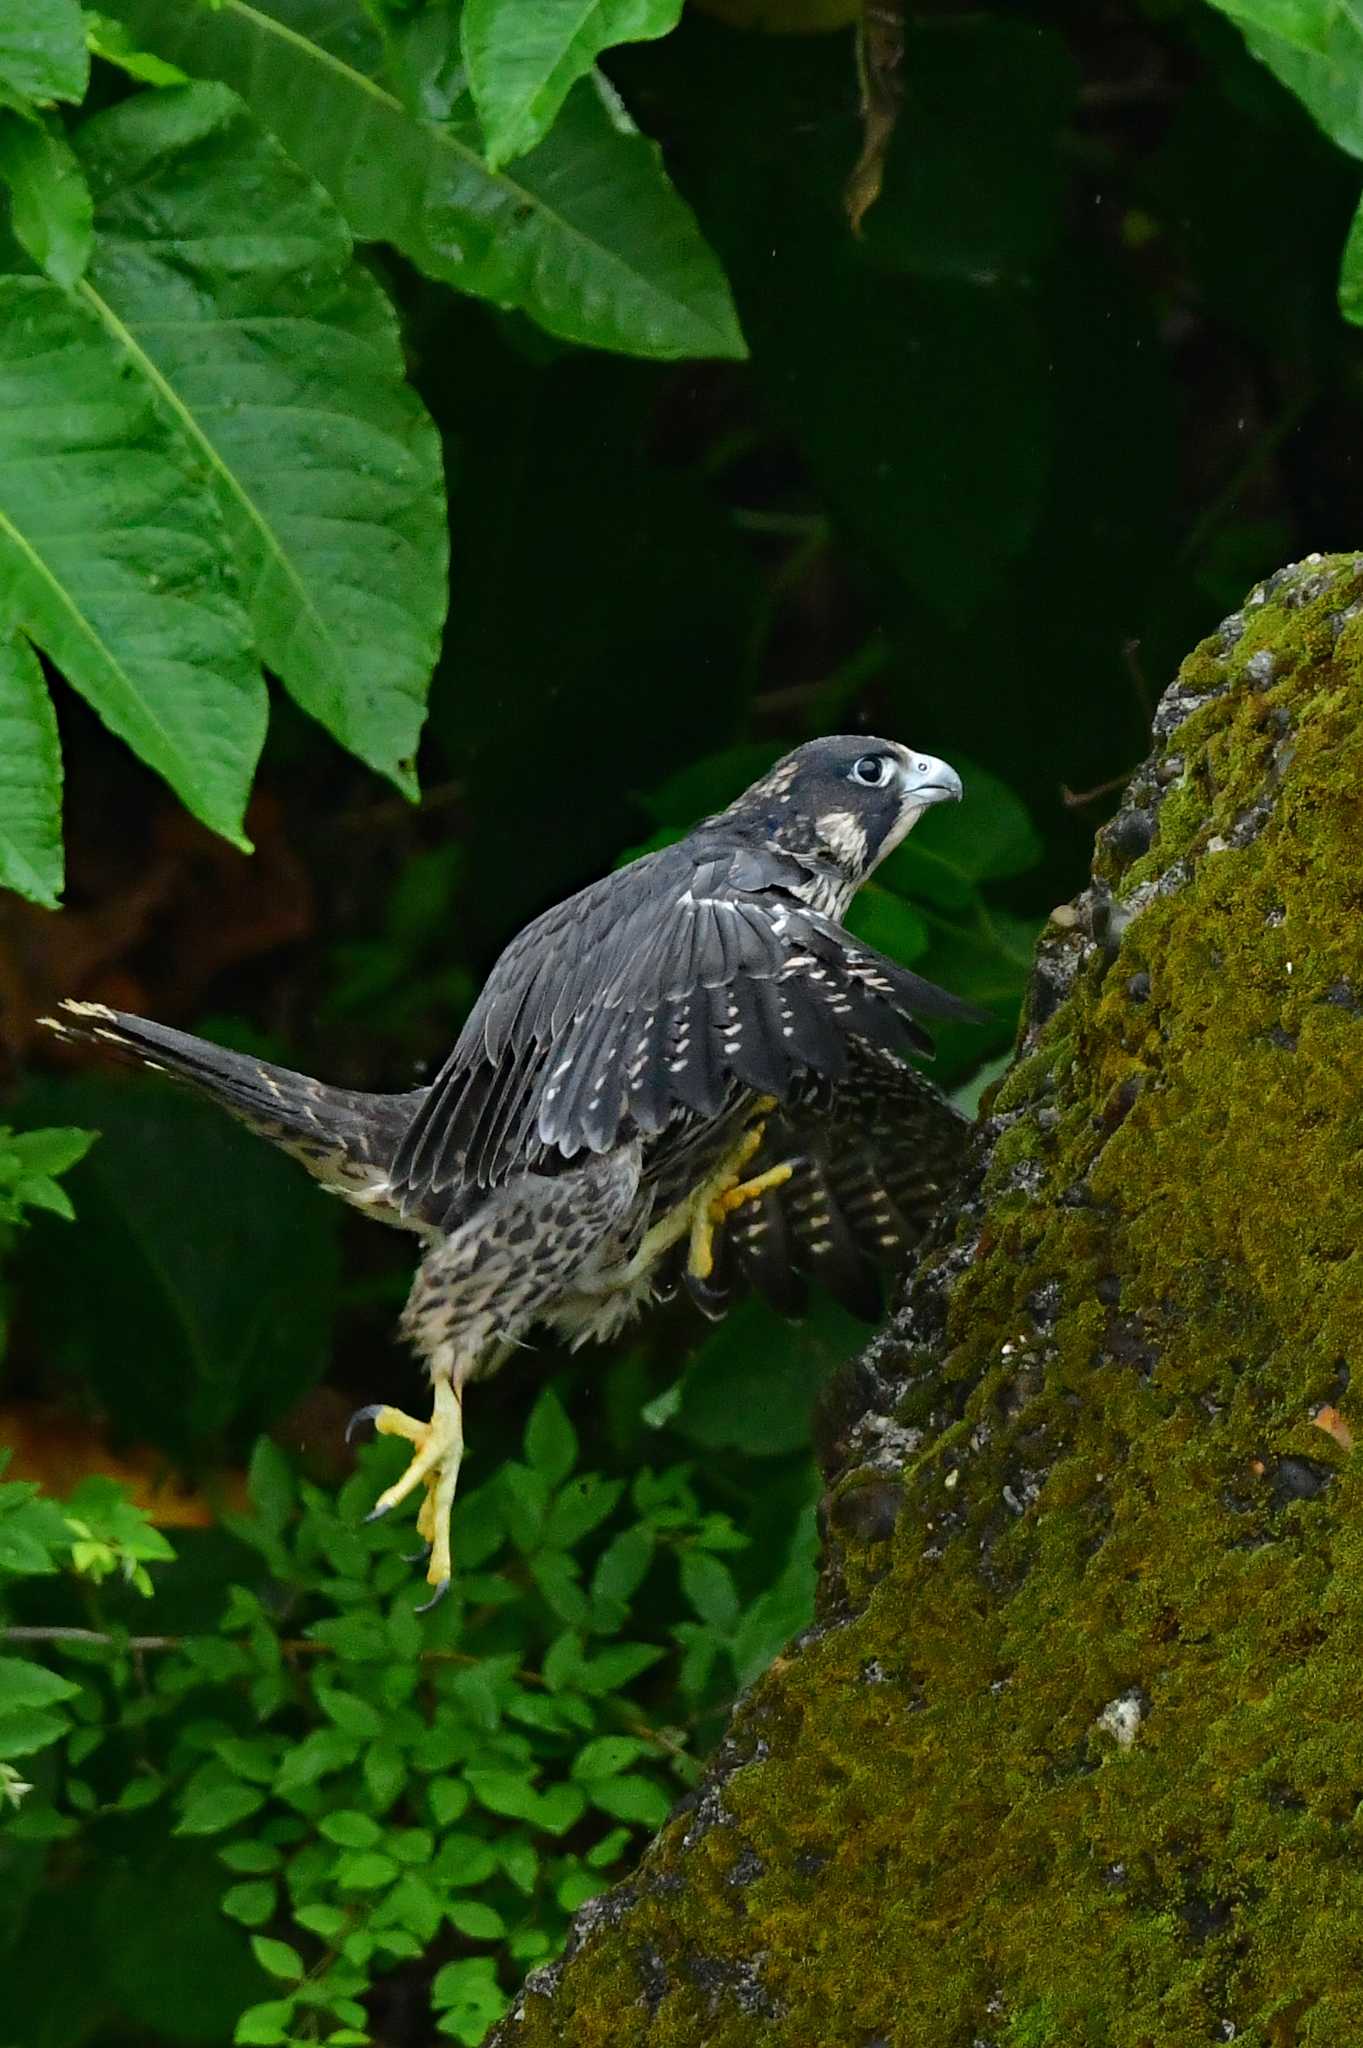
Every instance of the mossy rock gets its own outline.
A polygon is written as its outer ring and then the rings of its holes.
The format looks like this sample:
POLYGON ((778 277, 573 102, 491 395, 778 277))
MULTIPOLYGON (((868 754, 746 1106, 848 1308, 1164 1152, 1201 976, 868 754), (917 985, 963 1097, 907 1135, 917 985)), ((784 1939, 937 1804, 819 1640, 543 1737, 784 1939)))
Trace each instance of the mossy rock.
POLYGON ((895 1318, 827 1411, 827 1538, 819 1620, 743 1701, 696 1802, 664 1828, 632 1882, 583 1910, 566 1961, 535 1977, 494 2039, 503 2048, 749 2048, 1162 2048, 1229 2040, 1259 2048, 1333 2048, 1363 2040, 1363 1504, 1351 1381, 1363 1335, 1363 559, 1314 558, 1271 579, 1187 661, 1155 716, 1155 751, 1099 840, 1093 883, 1044 933, 1017 1059, 979 1129, 971 1171, 895 1318))

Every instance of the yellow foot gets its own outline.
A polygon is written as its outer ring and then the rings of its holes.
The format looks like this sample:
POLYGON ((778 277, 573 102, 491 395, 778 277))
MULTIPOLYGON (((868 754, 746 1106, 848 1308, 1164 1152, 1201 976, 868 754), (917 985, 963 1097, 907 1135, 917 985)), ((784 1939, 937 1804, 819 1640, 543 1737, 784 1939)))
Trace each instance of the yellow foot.
POLYGON ((432 1416, 428 1422, 420 1422, 393 1407, 381 1406, 360 1411, 362 1418, 372 1421, 377 1433, 401 1436, 414 1445, 413 1456, 399 1479, 382 1493, 367 1519, 372 1521, 388 1513, 421 1484, 426 1492, 417 1520, 418 1532, 431 1548, 426 1578, 440 1598, 451 1577, 450 1520, 463 1451, 462 1412, 460 1398, 450 1381, 442 1378, 435 1385, 432 1416))
POLYGON ((738 1162, 738 1169, 725 1173, 717 1187, 712 1181, 697 1205, 691 1224, 687 1268, 692 1278, 707 1280, 714 1269, 714 1238, 716 1230, 726 1217, 771 1189, 784 1185, 794 1173, 794 1163, 783 1162, 747 1180, 741 1179, 741 1168, 757 1149, 762 1134, 760 1126, 756 1133, 756 1143, 748 1145, 738 1162))

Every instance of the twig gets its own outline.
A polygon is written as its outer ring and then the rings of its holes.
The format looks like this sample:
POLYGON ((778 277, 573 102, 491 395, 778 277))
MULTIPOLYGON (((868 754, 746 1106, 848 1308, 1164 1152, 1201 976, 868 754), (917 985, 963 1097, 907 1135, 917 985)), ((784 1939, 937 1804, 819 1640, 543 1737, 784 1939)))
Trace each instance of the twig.
POLYGON ((1062 803, 1068 809, 1079 809, 1102 797, 1123 789, 1130 780, 1135 771, 1134 767, 1086 791, 1076 792, 1063 782, 1060 791, 1062 803))

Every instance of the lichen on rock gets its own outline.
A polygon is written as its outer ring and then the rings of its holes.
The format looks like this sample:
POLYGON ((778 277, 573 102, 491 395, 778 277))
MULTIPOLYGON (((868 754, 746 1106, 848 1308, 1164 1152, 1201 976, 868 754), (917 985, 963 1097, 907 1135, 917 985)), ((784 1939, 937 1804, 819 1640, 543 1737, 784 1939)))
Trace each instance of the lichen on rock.
POLYGON ((1229 2040, 1265 2048, 1335 2048, 1363 2037, 1363 1484, 1348 1445, 1363 1309, 1363 560, 1316 557, 1272 577, 1185 664, 1156 711, 1153 752, 1099 838, 1092 883, 1044 932, 1015 1060, 981 1119, 968 1176, 912 1279, 903 1308, 826 1406, 825 1558, 817 1623, 744 1698, 695 1803, 665 1827, 630 1883, 583 1910, 565 1961, 531 1981, 496 2043, 666 2047, 1149 2048, 1229 2040))

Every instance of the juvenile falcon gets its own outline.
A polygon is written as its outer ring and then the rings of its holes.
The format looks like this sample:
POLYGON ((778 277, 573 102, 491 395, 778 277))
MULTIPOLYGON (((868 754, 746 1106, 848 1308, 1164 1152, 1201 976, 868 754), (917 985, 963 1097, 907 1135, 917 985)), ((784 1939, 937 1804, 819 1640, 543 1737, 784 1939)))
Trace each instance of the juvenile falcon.
POLYGON ((968 1006, 852 938, 841 923, 856 890, 931 804, 962 796, 961 780, 947 764, 883 739, 825 737, 802 746, 686 838, 601 879, 529 924, 498 959, 445 1064, 430 1086, 395 1096, 346 1091, 98 1004, 66 1002, 52 1027, 65 1036, 97 1040, 197 1087, 300 1160, 328 1191, 422 1238, 423 1254, 401 1324, 434 1382, 433 1416, 421 1422, 384 1403, 358 1413, 413 1445, 407 1470, 378 1500, 376 1516, 423 1487, 418 1527, 430 1550, 428 1577, 437 1598, 451 1575, 449 1523, 463 1448, 462 1395, 470 1379, 491 1373, 532 1323, 548 1324, 574 1344, 612 1334, 679 1280, 712 1312, 750 1282, 792 1311, 810 1273, 859 1307, 875 1301, 874 1265, 899 1258, 921 1233, 958 1158, 965 1124, 904 1057, 932 1050, 920 1019, 974 1016, 968 1006))

